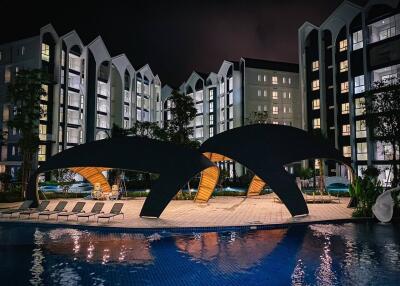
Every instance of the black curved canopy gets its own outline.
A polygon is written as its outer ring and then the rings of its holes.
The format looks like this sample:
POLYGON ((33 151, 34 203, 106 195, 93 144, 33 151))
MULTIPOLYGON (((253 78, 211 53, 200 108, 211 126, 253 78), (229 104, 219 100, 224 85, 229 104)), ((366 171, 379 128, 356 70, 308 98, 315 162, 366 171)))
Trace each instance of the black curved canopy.
POLYGON ((159 179, 155 181, 141 211, 140 215, 144 216, 159 217, 162 212, 170 201, 185 184, 189 180, 198 173, 207 168, 215 165, 211 162, 198 151, 167 142, 138 137, 127 137, 123 138, 106 139, 83 144, 66 150, 51 157, 39 167, 30 179, 27 197, 37 203, 38 197, 36 186, 37 176, 41 173, 62 168, 85 167, 98 167, 115 168, 140 171, 159 174, 159 179))
POLYGON ((324 139, 313 135, 303 130, 296 128, 282 125, 266 124, 255 124, 232 129, 214 136, 203 143, 200 148, 201 153, 210 152, 220 154, 230 158, 240 163, 251 170, 272 188, 276 194, 286 206, 293 216, 298 215, 308 214, 308 208, 300 190, 298 188, 293 177, 285 171, 284 166, 291 163, 308 159, 330 159, 339 161, 344 163, 348 163, 338 150, 333 147, 324 139))

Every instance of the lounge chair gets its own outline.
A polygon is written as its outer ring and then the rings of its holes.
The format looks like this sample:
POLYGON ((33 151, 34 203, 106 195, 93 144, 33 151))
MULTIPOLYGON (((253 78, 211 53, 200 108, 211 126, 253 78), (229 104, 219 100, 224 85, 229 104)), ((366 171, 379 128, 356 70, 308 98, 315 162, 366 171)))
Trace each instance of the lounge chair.
POLYGON ((30 215, 42 212, 48 210, 46 209, 50 202, 51 201, 42 201, 39 206, 35 209, 30 209, 25 211, 19 212, 19 217, 21 217, 21 215, 28 215, 26 216, 30 217, 30 215))
POLYGON ((77 202, 75 206, 74 207, 71 212, 61 212, 57 214, 57 221, 59 217, 67 217, 67 221, 69 218, 69 216, 74 215, 81 213, 84 213, 83 208, 84 207, 86 203, 84 202, 77 202))
POLYGON ((60 201, 56 206, 53 211, 43 211, 38 213, 38 218, 39 220, 40 216, 47 216, 47 219, 49 219, 51 215, 56 214, 63 212, 65 212, 65 208, 68 202, 66 201, 60 201))
POLYGON ((87 217, 89 222, 91 216, 95 216, 101 213, 103 213, 102 211, 103 205, 104 207, 104 202, 96 202, 92 209, 89 213, 80 213, 76 215, 77 219, 77 220, 81 217, 87 217))
POLYGON ((121 211, 123 207, 124 204, 122 203, 115 203, 112 208, 110 212, 111 213, 106 214, 102 214, 97 217, 97 222, 98 222, 100 218, 108 219, 108 223, 109 222, 111 218, 116 217, 114 216, 122 215, 124 219, 124 213, 122 212, 121 211))
POLYGON ((32 205, 32 201, 31 200, 27 200, 22 203, 19 208, 15 209, 9 209, 1 211, 0 214, 1 216, 9 214, 11 218, 14 213, 19 213, 19 212, 28 210, 31 205, 32 205))

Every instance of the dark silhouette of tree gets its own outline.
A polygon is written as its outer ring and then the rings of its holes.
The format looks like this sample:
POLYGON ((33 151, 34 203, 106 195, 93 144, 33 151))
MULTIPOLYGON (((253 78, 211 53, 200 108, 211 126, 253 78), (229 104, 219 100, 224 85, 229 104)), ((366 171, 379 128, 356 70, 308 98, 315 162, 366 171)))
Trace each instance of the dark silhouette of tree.
POLYGON ((397 149, 400 142, 400 79, 392 78, 389 79, 375 82, 371 90, 366 93, 365 108, 366 112, 366 124, 370 131, 371 137, 373 140, 386 142, 392 145, 392 159, 391 163, 393 171, 393 175, 392 186, 396 186, 399 182, 399 173, 398 166, 399 162, 397 149))
POLYGON ((172 94, 170 98, 171 102, 171 120, 168 121, 166 125, 166 131, 168 135, 169 141, 177 144, 184 145, 191 147, 198 147, 199 143, 198 141, 192 140, 190 138, 193 134, 193 127, 190 126, 190 123, 195 119, 197 111, 194 102, 192 98, 184 95, 175 90, 172 94))
POLYGON ((247 123, 250 124, 265 124, 268 122, 269 116, 269 115, 267 111, 256 111, 252 113, 251 114, 247 119, 247 123))
POLYGON ((39 121, 40 117, 45 115, 45 110, 40 105, 40 97, 46 95, 46 91, 42 87, 43 84, 50 84, 49 78, 48 74, 41 70, 37 69, 33 70, 20 70, 15 76, 8 86, 9 100, 13 108, 13 111, 7 124, 9 128, 14 128, 20 133, 20 138, 17 144, 21 151, 22 159, 22 173, 21 184, 22 194, 24 199, 29 178, 32 172, 35 160, 34 155, 38 152, 40 140, 38 133, 39 121))

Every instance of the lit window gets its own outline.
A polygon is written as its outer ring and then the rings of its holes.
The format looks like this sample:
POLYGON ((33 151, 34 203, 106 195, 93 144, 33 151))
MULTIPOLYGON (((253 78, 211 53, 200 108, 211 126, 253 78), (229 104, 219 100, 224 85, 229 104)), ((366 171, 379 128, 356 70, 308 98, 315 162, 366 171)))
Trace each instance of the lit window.
POLYGON ((40 120, 47 120, 47 105, 43 104, 40 104, 40 120))
POLYGON ((275 125, 278 125, 280 123, 277 121, 273 121, 274 126, 275 125))
POLYGON ((284 76, 282 79, 282 83, 285 84, 286 82, 286 78, 284 76))
POLYGON ((365 88, 364 75, 361 75, 354 78, 354 87, 355 85, 354 93, 357 94, 361 93, 365 91, 365 88))
POLYGON ((264 112, 265 111, 267 111, 267 106, 265 104, 263 107, 264 112))
POLYGON ((290 76, 288 79, 288 83, 290 86, 292 82, 290 76))
POLYGON ((367 143, 365 142, 361 142, 363 143, 357 143, 357 160, 368 160, 367 149, 367 143))
POLYGON ((212 127, 210 128, 209 129, 209 136, 212 137, 214 136, 214 128, 212 127))
POLYGON ((136 91, 137 93, 141 93, 142 91, 142 85, 141 81, 137 80, 136 85, 136 91))
POLYGON ((345 61, 341 61, 340 64, 340 72, 343 72, 348 71, 348 62, 346 59, 345 61))
POLYGON ((348 43, 346 38, 345 40, 340 41, 339 44, 339 51, 342 52, 347 50, 348 43))
POLYGON ((47 135, 47 126, 44 124, 39 124, 39 139, 43 141, 45 141, 47 138, 46 139, 47 135))
POLYGON ((215 115, 211 114, 209 116, 209 125, 213 125, 214 123, 214 116, 215 115))
POLYGON ((214 103, 215 102, 211 101, 209 103, 209 112, 212 113, 214 112, 214 103))
POLYGON ((320 118, 314 118, 312 124, 313 122, 313 129, 319 129, 320 127, 320 118))
POLYGON ((347 81, 342 83, 341 84, 341 93, 347 93, 349 90, 348 83, 347 81))
POLYGON ((371 43, 377 42, 398 35, 400 32, 400 14, 395 15, 378 21, 369 25, 369 38, 371 43))
POLYGON ((220 107, 221 109, 225 107, 225 98, 226 97, 222 96, 220 98, 220 107))
POLYGON ((287 96, 287 93, 285 92, 283 92, 282 95, 285 100, 287 96))
POLYGON ((356 138, 366 138, 366 124, 365 120, 357 120, 356 123, 356 138))
POLYGON ((320 109, 320 99, 316 99, 312 101, 312 108, 313 110, 317 110, 320 109))
POLYGON ((277 91, 273 91, 272 94, 272 99, 278 99, 278 92, 277 91))
POLYGON ((261 105, 258 105, 257 110, 259 112, 262 110, 261 105))
POLYGON ((279 114, 279 107, 277 106, 273 106, 273 114, 275 115, 279 114))
POLYGON ((11 67, 6 67, 5 71, 4 80, 5 83, 9 83, 11 80, 11 67))
POLYGON ((356 98, 355 101, 355 115, 357 116, 365 114, 365 98, 356 98))
POLYGON ((209 100, 213 100, 214 96, 214 91, 215 90, 211 89, 209 91, 209 100))
POLYGON ((277 85, 278 83, 278 77, 277 76, 273 76, 272 79, 272 84, 277 85))
POLYGON ((42 161, 40 162, 46 161, 46 145, 39 145, 38 156, 38 161, 42 161))
POLYGON ((197 115, 195 119, 195 125, 198 126, 202 126, 203 124, 203 115, 197 115))
POLYGON ((43 61, 45 61, 49 62, 50 60, 50 49, 49 45, 48 45, 44 43, 42 43, 42 47, 41 56, 43 61))
POLYGON ((257 78, 260 83, 262 77, 259 73, 257 78))
POLYGON ((21 49, 21 55, 23 56, 25 53, 25 46, 22 46, 21 49))
POLYGON ((351 146, 343 146, 343 156, 347 158, 351 157, 351 146))
POLYGON ((358 31, 353 33, 353 50, 357 50, 363 48, 363 37, 362 30, 358 31))
POLYGON ((199 114, 203 113, 203 103, 197 103, 196 106, 197 113, 199 114))
POLYGON ((288 97, 290 100, 291 96, 291 92, 288 92, 288 97))
POLYGON ((268 81, 267 80, 267 76, 265 74, 263 77, 264 82, 268 81))
POLYGON ((312 91, 314 91, 319 90, 320 86, 319 80, 317 79, 318 80, 313 80, 312 83, 312 91))
POLYGON ((344 103, 340 106, 342 107, 342 112, 340 113, 345 114, 349 114, 349 103, 344 103))
POLYGON ((283 108, 283 113, 286 113, 287 110, 285 105, 283 108))
POLYGON ((268 96, 267 95, 267 90, 264 90, 263 93, 264 97, 268 96))
POLYGON ((257 94, 260 98, 261 94, 261 90, 258 90, 257 93, 257 94))
POLYGON ((347 125, 343 125, 342 128, 342 135, 345 136, 350 136, 350 124, 345 124, 347 125))
POLYGON ((43 85, 41 86, 45 94, 41 94, 40 99, 46 101, 48 100, 48 85, 41 84, 43 85))
POLYGON ((312 71, 316 71, 319 70, 319 61, 317 60, 318 61, 313 61, 312 64, 312 71))

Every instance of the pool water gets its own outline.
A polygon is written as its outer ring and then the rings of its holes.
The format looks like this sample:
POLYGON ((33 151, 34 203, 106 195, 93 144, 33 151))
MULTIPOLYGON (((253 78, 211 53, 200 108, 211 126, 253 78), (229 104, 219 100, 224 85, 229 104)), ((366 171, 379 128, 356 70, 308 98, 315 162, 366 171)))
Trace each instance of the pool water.
POLYGON ((123 233, 103 231, 81 230, 70 228, 43 228, 26 225, 0 224, 0 285, 399 285, 400 273, 400 224, 354 223, 344 224, 318 224, 306 226, 293 226, 284 229, 258 230, 247 232, 234 231, 173 234, 165 232, 157 233, 123 233))

